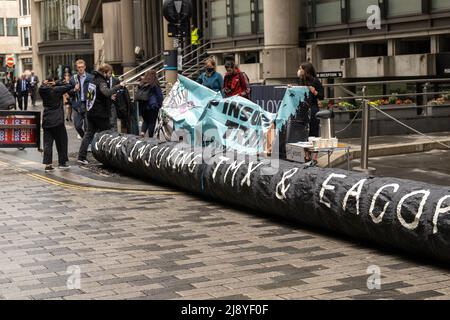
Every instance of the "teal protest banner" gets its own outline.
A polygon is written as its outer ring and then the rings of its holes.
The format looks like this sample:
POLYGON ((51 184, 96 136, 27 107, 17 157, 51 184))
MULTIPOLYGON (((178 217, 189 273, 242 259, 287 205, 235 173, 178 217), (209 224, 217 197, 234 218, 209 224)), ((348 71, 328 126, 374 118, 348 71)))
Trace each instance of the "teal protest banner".
POLYGON ((181 75, 164 102, 161 114, 162 120, 159 125, 172 126, 171 130, 186 130, 190 134, 191 143, 197 146, 204 146, 212 144, 217 147, 221 147, 247 154, 261 154, 265 152, 271 135, 280 133, 290 119, 296 115, 299 105, 305 101, 310 90, 306 87, 288 88, 278 113, 271 113, 266 111, 260 106, 242 97, 223 98, 221 94, 213 91, 181 75))

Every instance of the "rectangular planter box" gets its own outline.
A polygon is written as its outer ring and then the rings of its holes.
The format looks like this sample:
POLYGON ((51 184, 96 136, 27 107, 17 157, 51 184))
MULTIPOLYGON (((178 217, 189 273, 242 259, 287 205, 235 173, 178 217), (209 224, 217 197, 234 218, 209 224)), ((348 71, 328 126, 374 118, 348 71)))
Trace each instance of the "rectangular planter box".
POLYGON ((449 105, 433 106, 432 108, 432 112, 431 116, 437 116, 441 117, 450 116, 450 103, 449 105))
MULTIPOLYGON (((397 119, 406 119, 418 117, 418 109, 416 104, 412 104, 410 105, 383 105, 379 107, 378 108, 397 119)), ((376 119, 383 119, 387 118, 386 116, 381 113, 377 111, 376 112, 376 119)))

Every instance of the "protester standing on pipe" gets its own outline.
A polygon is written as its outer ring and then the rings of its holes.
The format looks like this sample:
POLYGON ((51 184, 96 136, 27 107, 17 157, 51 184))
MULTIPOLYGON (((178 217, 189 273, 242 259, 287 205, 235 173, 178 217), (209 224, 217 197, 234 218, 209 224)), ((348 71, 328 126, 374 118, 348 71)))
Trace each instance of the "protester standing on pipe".
POLYGON ((111 114, 112 96, 125 84, 121 83, 111 88, 108 87, 108 81, 112 74, 113 68, 109 65, 106 64, 101 66, 98 70, 94 72, 94 77, 90 84, 86 93, 86 103, 88 127, 87 131, 82 141, 78 157, 78 163, 84 165, 88 165, 87 156, 88 149, 94 137, 95 133, 112 129, 110 121, 111 114))
POLYGON ((244 98, 250 99, 251 90, 248 78, 246 74, 239 69, 236 65, 234 61, 227 61, 225 66, 227 73, 224 79, 224 86, 223 90, 225 97, 240 96, 244 98))
POLYGON ((44 110, 43 115, 44 143, 44 155, 43 164, 46 166, 44 171, 55 171, 52 165, 53 159, 52 153, 53 149, 53 142, 55 142, 58 154, 59 169, 64 170, 71 168, 67 163, 69 161, 68 154, 68 136, 64 121, 64 95, 73 89, 72 85, 67 81, 57 83, 51 75, 39 89, 39 93, 43 101, 44 110))
POLYGON ((220 74, 215 70, 217 69, 216 62, 213 58, 208 58, 205 63, 205 72, 202 73, 199 77, 197 81, 200 84, 212 90, 217 92, 221 92, 222 89, 224 84, 224 80, 221 74, 220 74))
POLYGON ((163 100, 164 98, 157 75, 156 70, 151 70, 146 72, 139 85, 137 95, 139 106, 140 113, 143 118, 143 124, 141 129, 140 136, 144 138, 148 131, 148 134, 151 139, 154 135, 156 124, 158 117, 159 111, 162 106, 163 100))

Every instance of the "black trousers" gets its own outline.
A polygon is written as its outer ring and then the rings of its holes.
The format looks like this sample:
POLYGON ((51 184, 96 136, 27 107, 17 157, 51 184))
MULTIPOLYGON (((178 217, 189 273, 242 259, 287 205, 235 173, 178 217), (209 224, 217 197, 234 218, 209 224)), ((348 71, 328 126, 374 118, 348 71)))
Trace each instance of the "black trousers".
POLYGON ((28 109, 28 97, 29 97, 28 93, 22 93, 18 95, 18 102, 19 108, 20 110, 27 111, 28 109))
POLYGON ((35 87, 33 87, 29 90, 31 90, 31 96, 32 106, 34 107, 36 106, 36 102, 37 88, 35 87))
POLYGON ((143 119, 143 123, 141 131, 144 135, 148 133, 151 139, 154 135, 155 130, 157 119, 158 121, 159 110, 147 110, 147 109, 143 111, 142 115, 143 119))
POLYGON ((53 144, 55 141, 58 154, 58 159, 59 165, 65 165, 69 161, 68 156, 68 137, 66 128, 64 124, 59 126, 51 128, 44 128, 44 157, 43 164, 47 165, 51 165, 53 161, 53 144))
POLYGON ((88 125, 87 131, 84 136, 80 148, 78 158, 80 160, 86 160, 89 146, 91 143, 96 133, 109 130, 111 129, 111 124, 109 118, 91 118, 87 117, 88 125))

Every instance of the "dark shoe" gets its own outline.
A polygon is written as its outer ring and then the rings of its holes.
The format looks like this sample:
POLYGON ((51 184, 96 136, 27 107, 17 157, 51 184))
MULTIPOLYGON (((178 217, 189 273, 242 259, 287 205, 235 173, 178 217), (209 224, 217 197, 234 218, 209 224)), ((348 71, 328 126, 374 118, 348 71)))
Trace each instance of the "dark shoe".
POLYGON ((52 165, 48 165, 45 167, 45 171, 48 172, 53 172, 55 170, 53 166, 52 165))
POLYGON ((77 162, 78 164, 83 165, 89 165, 89 163, 86 159, 82 160, 80 158, 77 162))

